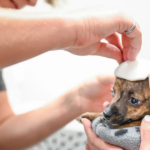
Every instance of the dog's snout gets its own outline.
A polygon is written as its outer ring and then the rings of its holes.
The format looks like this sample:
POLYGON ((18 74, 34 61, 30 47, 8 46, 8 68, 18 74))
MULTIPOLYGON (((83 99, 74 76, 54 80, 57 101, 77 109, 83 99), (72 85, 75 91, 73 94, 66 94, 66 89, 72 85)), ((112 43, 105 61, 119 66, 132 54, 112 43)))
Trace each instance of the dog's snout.
POLYGON ((111 108, 108 106, 104 111, 103 113, 105 118, 108 120, 111 118, 112 114, 111 108))
POLYGON ((103 113, 105 118, 108 120, 111 118, 111 115, 109 115, 104 112, 103 113))

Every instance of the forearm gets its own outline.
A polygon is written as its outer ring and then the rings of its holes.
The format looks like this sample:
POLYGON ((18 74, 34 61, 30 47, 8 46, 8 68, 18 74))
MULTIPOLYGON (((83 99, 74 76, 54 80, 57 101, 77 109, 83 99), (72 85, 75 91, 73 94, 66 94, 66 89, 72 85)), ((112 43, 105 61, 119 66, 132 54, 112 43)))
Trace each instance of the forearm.
POLYGON ((6 121, 2 124, 0 126, 0 149, 7 150, 18 150, 29 147, 43 139, 65 125, 65 124, 69 122, 78 116, 82 113, 77 103, 77 98, 74 93, 75 92, 70 92, 70 93, 63 96, 58 99, 50 104, 45 106, 41 108, 25 114, 11 117, 6 121))
POLYGON ((24 13, 20 13, 17 11, 9 11, 1 8, 0 13, 0 33, 1 31, 0 38, 0 68, 2 68, 22 61, 33 57, 42 53, 46 52, 50 50, 59 49, 71 46, 75 40, 76 30, 76 20, 61 16, 55 15, 46 14, 33 14, 25 15, 24 13))

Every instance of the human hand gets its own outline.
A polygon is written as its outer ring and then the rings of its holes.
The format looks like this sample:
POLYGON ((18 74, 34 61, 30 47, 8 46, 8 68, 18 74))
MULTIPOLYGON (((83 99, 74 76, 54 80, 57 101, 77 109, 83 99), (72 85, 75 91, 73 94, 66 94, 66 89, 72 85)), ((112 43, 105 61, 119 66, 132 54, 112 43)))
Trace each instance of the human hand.
POLYGON ((91 122, 87 119, 83 118, 82 121, 82 122, 84 126, 85 131, 87 136, 88 144, 86 147, 87 150, 121 150, 123 149, 109 144, 104 141, 96 135, 93 131, 91 126, 91 122))
POLYGON ((150 116, 148 115, 146 115, 142 121, 141 128, 141 143, 140 150, 150 150, 150 143, 149 145, 150 139, 150 116))
POLYGON ((111 92, 110 90, 112 86, 115 82, 115 77, 113 76, 98 76, 96 77, 91 79, 90 81, 86 82, 77 88, 77 94, 79 98, 77 100, 78 105, 80 106, 81 110, 82 113, 89 112, 102 112, 108 103, 111 101, 112 97, 111 92))
POLYGON ((115 59, 120 63, 124 60, 135 60, 141 48, 142 40, 142 38, 140 28, 137 24, 135 28, 131 33, 127 34, 123 32, 127 30, 128 30, 133 26, 134 20, 122 13, 115 10, 110 10, 106 13, 101 11, 101 7, 98 6, 90 9, 86 9, 72 13, 69 14, 72 15, 77 15, 77 25, 75 35, 76 35, 75 40, 73 45, 65 49, 68 51, 74 54, 79 55, 97 55, 115 59), (108 41, 108 43, 104 43, 99 41, 103 39, 104 39, 108 41), (117 33, 120 33, 122 37, 122 42, 119 38, 119 37, 117 33), (123 52, 123 57, 122 55, 123 52))

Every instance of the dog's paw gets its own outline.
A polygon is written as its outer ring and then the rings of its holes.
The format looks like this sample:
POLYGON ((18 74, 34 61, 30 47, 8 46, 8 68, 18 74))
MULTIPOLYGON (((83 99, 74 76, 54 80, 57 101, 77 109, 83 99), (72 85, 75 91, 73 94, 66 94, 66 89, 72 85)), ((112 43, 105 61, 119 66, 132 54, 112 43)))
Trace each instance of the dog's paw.
POLYGON ((92 113, 88 112, 83 114, 82 115, 75 119, 79 122, 82 123, 82 118, 86 118, 91 121, 92 121, 96 118, 100 116, 102 116, 102 114, 100 113, 92 113))
POLYGON ((82 117, 80 116, 76 118, 76 122, 77 121, 80 123, 82 123, 82 117))
POLYGON ((90 120, 91 122, 90 118, 91 119, 90 115, 91 117, 90 113, 86 113, 84 114, 83 114, 77 118, 75 119, 79 122, 82 123, 82 118, 86 118, 90 120))

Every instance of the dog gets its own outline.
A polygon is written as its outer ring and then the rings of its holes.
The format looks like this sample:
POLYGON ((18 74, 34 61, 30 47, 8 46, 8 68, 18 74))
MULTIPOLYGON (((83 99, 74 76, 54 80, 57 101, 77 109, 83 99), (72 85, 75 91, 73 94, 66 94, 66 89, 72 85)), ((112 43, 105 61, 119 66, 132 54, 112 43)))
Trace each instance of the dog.
POLYGON ((82 117, 83 118, 86 118, 92 121, 93 120, 98 117, 101 116, 105 117, 106 119, 110 121, 111 124, 115 125, 115 128, 122 128, 136 126, 140 126, 141 122, 145 115, 150 115, 150 96, 149 81, 147 77, 145 80, 135 81, 131 81, 123 79, 116 77, 116 80, 114 85, 111 89, 111 91, 113 98, 111 102, 105 109, 103 112, 104 113, 88 113, 82 114, 80 118, 77 118, 77 120, 81 122, 82 117))

